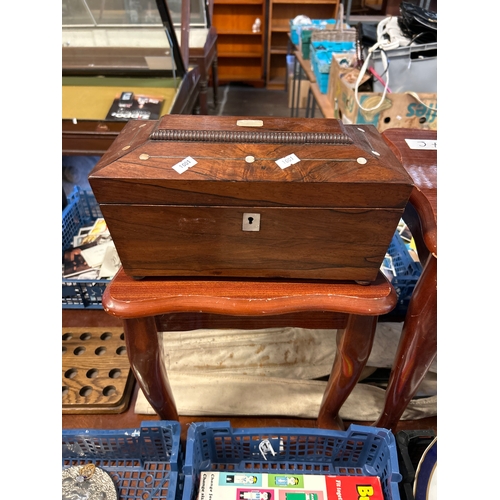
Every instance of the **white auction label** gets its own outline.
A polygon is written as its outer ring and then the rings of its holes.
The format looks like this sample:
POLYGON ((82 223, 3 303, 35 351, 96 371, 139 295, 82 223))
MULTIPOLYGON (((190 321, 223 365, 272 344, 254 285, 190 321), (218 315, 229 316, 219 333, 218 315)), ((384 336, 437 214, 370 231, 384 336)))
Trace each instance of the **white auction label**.
POLYGON ((437 139, 432 140, 418 139, 405 139, 405 141, 408 145, 410 149, 427 150, 437 150, 437 139))
POLYGON ((282 169, 284 169, 294 164, 299 162, 300 160, 295 154, 291 154, 287 156, 278 160, 276 160, 277 165, 282 169))
POLYGON ((183 160, 172 167, 175 170, 180 174, 184 173, 184 172, 197 163, 192 157, 188 157, 183 160))

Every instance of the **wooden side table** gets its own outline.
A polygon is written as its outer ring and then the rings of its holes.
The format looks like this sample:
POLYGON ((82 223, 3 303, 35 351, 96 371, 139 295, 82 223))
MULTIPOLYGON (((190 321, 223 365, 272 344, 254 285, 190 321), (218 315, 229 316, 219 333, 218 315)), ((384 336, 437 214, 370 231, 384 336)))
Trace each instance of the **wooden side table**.
POLYGON ((407 208, 403 217, 416 241, 419 257, 424 267, 411 298, 404 323, 401 337, 386 393, 385 408, 375 426, 394 430, 398 421, 420 385, 437 353, 437 149, 432 148, 437 138, 437 131, 409 129, 388 129, 382 134, 413 180, 414 185, 407 208), (413 140, 419 149, 411 149, 405 139, 413 140))
POLYGON ((304 316, 317 327, 321 321, 314 317, 332 320, 332 316, 324 313, 333 313, 334 321, 324 321, 323 328, 339 328, 337 340, 337 353, 320 408, 317 423, 319 427, 342 429, 343 425, 338 413, 357 382, 368 359, 372 347, 378 316, 391 311, 397 300, 396 291, 381 273, 373 283, 367 285, 345 282, 293 280, 193 279, 147 278, 136 280, 126 275, 121 268, 103 295, 103 305, 106 312, 123 320, 129 361, 137 381, 147 400, 162 420, 178 420, 178 414, 168 378, 158 337, 158 331, 200 328, 231 328, 254 329, 282 325, 285 320, 287 326, 305 325, 304 316))

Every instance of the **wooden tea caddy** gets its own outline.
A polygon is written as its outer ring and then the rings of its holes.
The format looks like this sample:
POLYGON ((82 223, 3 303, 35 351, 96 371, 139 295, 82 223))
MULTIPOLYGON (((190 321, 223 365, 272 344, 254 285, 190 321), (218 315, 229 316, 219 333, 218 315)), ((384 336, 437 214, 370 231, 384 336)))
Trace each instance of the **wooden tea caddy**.
POLYGON ((408 200, 414 183, 374 125, 346 125, 334 119, 196 116, 167 115, 156 121, 129 121, 90 174, 89 181, 111 234, 126 274, 137 278, 146 276, 272 278, 350 280, 370 282, 375 279, 408 200))

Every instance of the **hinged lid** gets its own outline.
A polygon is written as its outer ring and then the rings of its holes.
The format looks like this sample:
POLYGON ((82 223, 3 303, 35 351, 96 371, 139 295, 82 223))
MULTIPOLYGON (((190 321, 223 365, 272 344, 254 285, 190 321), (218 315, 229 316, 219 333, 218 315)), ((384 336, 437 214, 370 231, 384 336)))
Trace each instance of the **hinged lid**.
POLYGON ((336 119, 309 119, 305 118, 196 116, 166 115, 158 121, 130 121, 91 173, 89 179, 98 203, 210 205, 294 206, 313 207, 405 207, 412 185, 411 179, 373 125, 346 125, 336 119))

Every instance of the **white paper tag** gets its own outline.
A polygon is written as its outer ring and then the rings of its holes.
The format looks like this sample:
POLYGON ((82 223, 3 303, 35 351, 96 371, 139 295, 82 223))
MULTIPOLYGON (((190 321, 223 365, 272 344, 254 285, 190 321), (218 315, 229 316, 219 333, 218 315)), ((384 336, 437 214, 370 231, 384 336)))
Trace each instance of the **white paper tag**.
POLYGON ((183 160, 172 167, 175 170, 180 174, 184 173, 184 172, 197 163, 192 157, 188 157, 183 160))
POLYGON ((113 278, 118 271, 121 265, 121 262, 115 247, 114 244, 107 247, 104 256, 99 272, 99 279, 109 278, 113 278))
POLYGON ((432 140, 412 139, 405 139, 405 141, 408 145, 410 149, 427 150, 437 150, 437 139, 432 140))
POLYGON ((300 160, 295 154, 291 154, 287 156, 276 161, 277 165, 282 169, 284 169, 294 164, 299 162, 300 160))
POLYGON ((107 248, 115 245, 112 241, 94 246, 81 251, 81 254, 90 267, 98 267, 102 265, 107 248))

